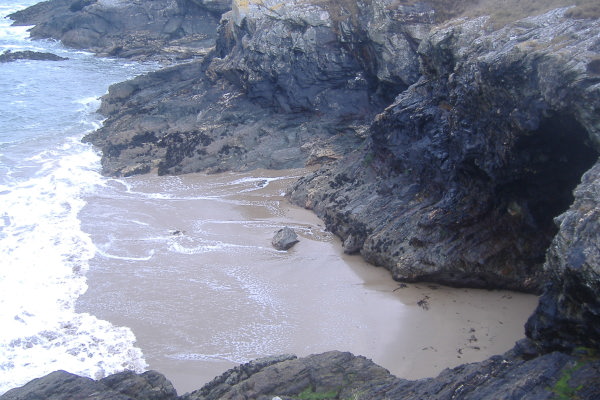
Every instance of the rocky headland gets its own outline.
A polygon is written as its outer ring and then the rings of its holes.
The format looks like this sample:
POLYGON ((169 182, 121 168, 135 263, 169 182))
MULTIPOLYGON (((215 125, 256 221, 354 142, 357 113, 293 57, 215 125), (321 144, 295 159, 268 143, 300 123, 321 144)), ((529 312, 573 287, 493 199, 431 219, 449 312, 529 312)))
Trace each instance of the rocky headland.
MULTIPOLYGON (((347 253, 359 253, 369 262, 390 269, 395 279, 409 281, 427 280, 458 286, 510 289, 541 293, 539 306, 526 324, 526 338, 504 355, 445 371, 439 377, 411 382, 397 378, 362 357, 335 352, 299 359, 283 356, 239 366, 182 399, 252 398, 471 399, 492 398, 503 399, 600 398, 600 165, 600 9, 592 2, 577 1, 578 8, 558 8, 500 25, 486 15, 440 20, 440 3, 386 0, 330 1, 311 0, 282 2, 233 0, 231 10, 222 15, 214 38, 215 48, 206 53, 187 51, 201 58, 111 86, 99 110, 108 117, 103 127, 85 138, 102 149, 104 173, 121 176, 156 171, 161 174, 317 165, 321 168, 297 182, 289 192, 289 200, 315 211, 342 240, 347 253)), ((103 55, 145 58, 171 51, 166 43, 195 43, 205 26, 194 19, 218 15, 226 9, 208 10, 204 1, 74 1, 54 0, 20 13, 19 23, 38 24, 31 32, 36 37, 53 37, 103 55), (65 17, 86 27, 101 11, 105 21, 115 8, 141 7, 145 19, 158 3, 168 3, 151 33, 132 23, 129 38, 149 37, 150 46, 121 46, 134 52, 109 50, 111 33, 126 28, 111 22, 79 42, 72 41, 65 17), (182 24, 170 34, 165 29, 175 17, 182 24), (50 26, 62 26, 59 32, 50 33, 50 26)), ((140 375, 122 373, 97 381, 58 372, 3 395, 7 399, 95 397, 99 398, 178 398, 164 377, 152 372, 140 375)))

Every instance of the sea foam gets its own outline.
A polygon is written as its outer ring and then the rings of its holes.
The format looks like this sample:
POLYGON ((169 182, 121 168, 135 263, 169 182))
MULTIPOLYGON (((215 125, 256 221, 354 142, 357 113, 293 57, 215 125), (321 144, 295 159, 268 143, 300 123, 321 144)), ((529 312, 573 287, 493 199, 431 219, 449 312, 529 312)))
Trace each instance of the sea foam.
POLYGON ((27 163, 37 163, 39 168, 31 178, 15 182, 5 182, 0 190, 4 213, 0 222, 0 294, 0 317, 3 327, 0 331, 0 393, 57 369, 62 369, 95 378, 124 369, 143 370, 146 366, 141 350, 135 347, 135 338, 131 330, 114 326, 93 316, 75 312, 75 301, 87 289, 85 276, 89 260, 95 255, 96 250, 88 235, 81 231, 78 214, 86 202, 81 198, 103 181, 97 171, 98 156, 92 149, 73 139, 55 148, 44 151, 30 158, 27 163))

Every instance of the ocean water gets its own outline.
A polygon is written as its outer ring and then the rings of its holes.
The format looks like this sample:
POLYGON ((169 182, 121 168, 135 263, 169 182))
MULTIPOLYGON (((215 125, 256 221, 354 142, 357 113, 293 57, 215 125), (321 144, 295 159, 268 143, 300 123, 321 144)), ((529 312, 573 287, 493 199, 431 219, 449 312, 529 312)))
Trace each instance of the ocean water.
POLYGON ((156 67, 97 58, 87 53, 69 50, 52 41, 32 41, 28 39, 27 27, 11 27, 7 14, 38 2, 37 1, 0 1, 0 52, 26 50, 51 52, 70 59, 62 62, 38 61, 20 61, 0 64, 0 393, 56 369, 63 369, 97 378, 125 368, 142 370, 147 366, 140 349, 135 346, 135 337, 129 328, 119 327, 88 314, 75 312, 75 301, 86 289, 86 273, 96 250, 88 234, 82 231, 78 214, 85 203, 85 195, 104 183, 99 171, 99 156, 95 150, 79 141, 87 131, 98 127, 102 119, 95 111, 99 105, 98 97, 105 93, 110 84, 129 78, 156 67))

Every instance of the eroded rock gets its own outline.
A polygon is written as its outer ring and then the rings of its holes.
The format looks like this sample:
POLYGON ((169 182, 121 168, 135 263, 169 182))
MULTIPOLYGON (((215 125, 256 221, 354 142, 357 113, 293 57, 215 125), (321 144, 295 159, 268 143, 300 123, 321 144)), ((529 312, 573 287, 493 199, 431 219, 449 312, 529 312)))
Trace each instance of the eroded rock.
POLYGON ((251 2, 233 2, 233 10, 222 17, 216 49, 201 61, 168 69, 113 86, 103 100, 101 112, 109 117, 103 127, 86 138, 103 149, 103 171, 110 175, 126 175, 156 170, 161 174, 176 174, 202 171, 249 170, 259 168, 286 169, 337 159, 363 142, 365 127, 388 101, 418 78, 418 60, 415 47, 432 21, 424 6, 402 6, 393 13, 385 12, 391 2, 360 2, 353 23, 349 25, 339 18, 339 10, 331 9, 324 3, 300 1, 286 2, 251 2), (392 42, 367 31, 364 27, 373 22, 395 38, 392 42), (402 28, 408 19, 411 27, 402 28), (401 61, 401 69, 394 66, 401 61))
POLYGON ((352 243, 369 262, 389 268, 397 280, 433 280, 452 285, 482 287, 500 287, 537 292, 546 278, 542 267, 546 250, 557 231, 553 218, 566 210, 573 201, 572 193, 583 173, 595 164, 600 146, 600 89, 597 78, 588 72, 587 66, 597 50, 600 22, 566 19, 562 9, 521 21, 495 31, 481 18, 435 29, 420 45, 419 50, 424 77, 399 96, 370 126, 368 145, 333 166, 329 166, 300 181, 289 194, 293 202, 315 210, 333 232, 352 243))

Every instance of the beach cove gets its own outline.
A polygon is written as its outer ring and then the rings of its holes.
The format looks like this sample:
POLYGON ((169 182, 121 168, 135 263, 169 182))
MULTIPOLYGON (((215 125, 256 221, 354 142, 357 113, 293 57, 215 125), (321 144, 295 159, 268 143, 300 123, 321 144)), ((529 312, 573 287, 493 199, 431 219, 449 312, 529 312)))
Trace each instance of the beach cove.
POLYGON ((358 256, 343 255, 341 244, 311 212, 290 204, 284 196, 286 188, 307 170, 270 171, 259 170, 250 173, 192 174, 172 177, 142 176, 120 179, 108 179, 106 185, 86 200, 87 204, 80 213, 83 230, 89 233, 97 249, 88 273, 88 290, 78 301, 77 312, 86 312, 117 325, 131 328, 150 368, 163 372, 181 394, 196 389, 235 365, 266 356, 291 353, 302 356, 336 349, 366 356, 398 376, 410 379, 436 376, 441 370, 467 362, 475 362, 506 351, 524 336, 523 325, 538 301, 536 296, 513 292, 450 288, 428 283, 404 285, 394 281, 387 270, 367 264, 358 256), (297 232, 301 241, 288 251, 277 251, 270 244, 274 231, 288 225, 297 232))

